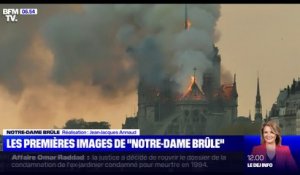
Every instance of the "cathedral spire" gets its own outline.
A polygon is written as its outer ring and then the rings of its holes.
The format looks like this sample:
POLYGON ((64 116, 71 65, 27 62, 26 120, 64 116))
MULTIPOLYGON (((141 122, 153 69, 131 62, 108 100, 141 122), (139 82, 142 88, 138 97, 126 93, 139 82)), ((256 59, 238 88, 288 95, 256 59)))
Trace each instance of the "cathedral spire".
POLYGON ((236 82, 236 74, 234 74, 234 85, 236 82))
POLYGON ((257 90, 256 99, 256 103, 255 107, 256 109, 256 113, 261 113, 261 100, 260 91, 259 80, 259 76, 257 79, 257 90))
POLYGON ((257 97, 256 95, 257 99, 259 97, 260 99, 260 94, 259 81, 259 76, 257 79, 257 97))
POLYGON ((185 4, 185 30, 189 30, 191 25, 191 23, 188 16, 188 11, 187 4, 185 4))
POLYGON ((249 115, 248 117, 251 121, 251 110, 249 110, 249 115))
POLYGON ((194 75, 193 82, 194 80, 193 84, 195 82, 196 78, 196 72, 197 68, 195 67, 193 69, 194 71, 194 75))
POLYGON ((261 100, 260 91, 259 80, 259 76, 257 79, 257 92, 256 96, 255 109, 255 121, 262 121, 262 109, 261 100))
POLYGON ((236 84, 236 74, 234 74, 234 78, 233 87, 233 91, 232 96, 235 98, 239 97, 238 96, 236 84))

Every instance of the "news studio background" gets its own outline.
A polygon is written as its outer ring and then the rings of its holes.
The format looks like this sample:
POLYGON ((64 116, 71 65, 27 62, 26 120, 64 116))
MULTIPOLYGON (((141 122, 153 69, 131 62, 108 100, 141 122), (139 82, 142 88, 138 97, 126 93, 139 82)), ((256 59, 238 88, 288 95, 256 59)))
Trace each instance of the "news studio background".
POLYGON ((0 173, 79 173, 139 173, 254 174, 298 174, 300 166, 300 82, 299 75, 300 55, 298 47, 300 43, 298 37, 300 24, 298 19, 300 6, 276 4, 269 5, 190 4, 30 4, 0 4, 2 10, 0 34, 0 97, 1 125, 0 149, 0 173))

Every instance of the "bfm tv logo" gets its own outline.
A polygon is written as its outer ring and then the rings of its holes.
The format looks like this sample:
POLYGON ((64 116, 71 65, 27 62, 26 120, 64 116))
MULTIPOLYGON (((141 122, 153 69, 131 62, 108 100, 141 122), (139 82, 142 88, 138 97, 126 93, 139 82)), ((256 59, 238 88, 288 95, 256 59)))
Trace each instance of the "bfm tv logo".
POLYGON ((18 9, 14 8, 4 8, 3 10, 3 14, 6 18, 6 21, 9 22, 16 22, 18 21, 17 16, 18 15, 36 15, 38 14, 38 10, 34 8, 22 8, 18 9))

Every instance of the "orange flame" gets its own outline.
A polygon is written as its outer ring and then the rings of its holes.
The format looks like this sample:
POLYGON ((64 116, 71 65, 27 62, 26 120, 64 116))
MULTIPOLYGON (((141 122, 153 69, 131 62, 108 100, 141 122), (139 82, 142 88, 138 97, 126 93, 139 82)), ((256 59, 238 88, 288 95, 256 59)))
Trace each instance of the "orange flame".
POLYGON ((189 99, 200 100, 204 99, 204 98, 201 93, 201 91, 199 88, 200 93, 199 91, 199 95, 198 93, 190 92, 194 89, 192 89, 195 82, 196 84, 195 76, 191 76, 191 81, 188 87, 186 92, 183 94, 179 100, 183 99, 187 97, 189 99), (190 93, 194 96, 189 95, 190 93))
POLYGON ((195 77, 193 76, 191 76, 191 83, 193 84, 195 81, 195 77))
POLYGON ((189 30, 192 24, 190 20, 188 18, 186 22, 187 30, 189 30))
POLYGON ((191 76, 191 83, 190 83, 188 88, 186 92, 183 94, 186 94, 190 91, 192 90, 192 86, 195 81, 195 77, 193 76, 191 76))

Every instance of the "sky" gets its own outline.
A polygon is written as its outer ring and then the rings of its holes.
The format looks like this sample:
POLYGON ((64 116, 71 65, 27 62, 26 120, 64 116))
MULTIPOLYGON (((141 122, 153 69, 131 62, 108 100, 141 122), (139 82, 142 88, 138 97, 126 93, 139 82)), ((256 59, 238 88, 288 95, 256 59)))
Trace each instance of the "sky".
POLYGON ((226 5, 221 5, 221 16, 218 22, 218 28, 221 32, 221 37, 217 45, 219 47, 222 57, 222 62, 231 73, 236 73, 237 77, 237 84, 239 96, 239 115, 248 116, 250 109, 252 114, 252 120, 254 116, 254 110, 256 91, 257 76, 259 75, 260 83, 260 90, 261 96, 263 117, 266 113, 266 110, 270 110, 278 95, 279 91, 292 83, 294 77, 297 81, 300 76, 300 52, 299 48, 300 42, 300 21, 298 17, 300 14, 300 5, 296 4, 291 5, 277 4, 269 5, 263 4, 257 5, 253 4, 243 5, 226 5))
MULTIPOLYGON (((36 6, 39 10, 39 14, 35 16, 20 17, 18 24, 11 24, 4 21, 5 17, 1 16, 0 41, 0 106, 1 116, 0 129, 9 128, 43 128, 62 127, 67 120, 73 118, 83 118, 87 121, 109 121, 113 128, 120 128, 126 117, 134 114, 137 109, 137 96, 135 86, 137 82, 136 72, 148 70, 147 66, 153 66, 140 61, 133 60, 121 49, 137 45, 136 50, 140 51, 136 59, 149 54, 147 48, 156 44, 147 33, 155 34, 167 54, 174 51, 178 63, 190 53, 195 53, 202 58, 202 63, 209 64, 205 62, 205 54, 211 49, 202 44, 193 48, 192 52, 182 52, 183 48, 182 43, 190 42, 194 44, 193 33, 201 35, 199 41, 215 42, 222 60, 222 67, 232 75, 236 73, 239 98, 238 116, 248 116, 250 110, 253 118, 256 92, 256 82, 259 74, 263 116, 276 100, 279 90, 284 88, 300 76, 300 52, 298 48, 300 44, 300 5, 278 5, 250 4, 246 5, 230 4, 217 6, 205 6, 198 11, 189 5, 192 25, 202 30, 192 30, 188 33, 182 32, 180 27, 184 15, 176 10, 182 7, 171 8, 166 5, 148 9, 137 5, 127 9, 122 5, 114 7, 115 12, 104 6, 100 9, 78 5, 50 5, 46 8, 42 5, 36 6), (168 49, 171 37, 175 36, 175 45, 172 51, 168 49), (201 31, 205 31, 212 38, 206 38, 201 31), (141 20, 146 29, 140 29, 141 20), (135 20, 129 25, 122 22, 135 20), (70 57, 74 58, 73 63, 69 65, 70 57), (189 36, 192 40, 181 40, 189 36), (80 60, 82 56, 86 57, 85 61, 80 60), (96 41, 92 38, 102 38, 96 41), (131 14, 144 14, 133 16, 131 14), (118 15, 123 16, 120 20, 118 15), (140 65, 138 69, 135 64, 140 65)), ((155 51, 156 47, 150 47, 155 51)), ((158 53, 154 56, 160 57, 158 53)))

